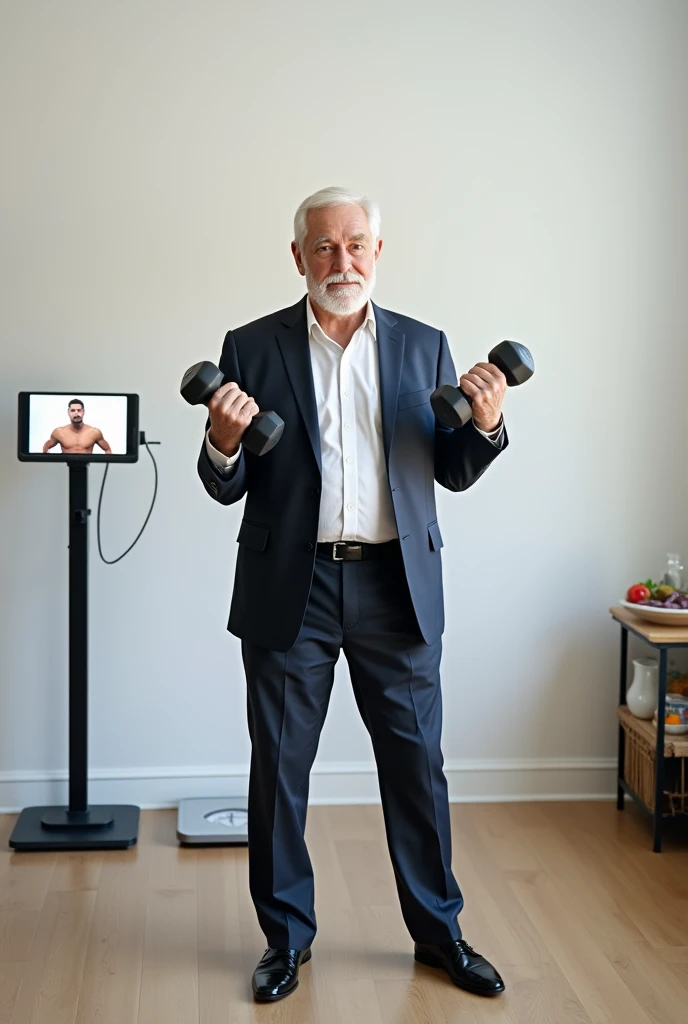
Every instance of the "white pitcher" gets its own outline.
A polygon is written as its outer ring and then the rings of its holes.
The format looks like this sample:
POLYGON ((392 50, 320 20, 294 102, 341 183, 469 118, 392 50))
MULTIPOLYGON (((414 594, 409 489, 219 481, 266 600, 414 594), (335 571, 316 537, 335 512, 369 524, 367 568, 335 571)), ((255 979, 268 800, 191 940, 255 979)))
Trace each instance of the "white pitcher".
POLYGON ((632 660, 634 671, 632 684, 627 693, 627 704, 629 709, 634 716, 643 719, 652 719, 658 705, 658 659, 654 657, 646 657, 632 660))

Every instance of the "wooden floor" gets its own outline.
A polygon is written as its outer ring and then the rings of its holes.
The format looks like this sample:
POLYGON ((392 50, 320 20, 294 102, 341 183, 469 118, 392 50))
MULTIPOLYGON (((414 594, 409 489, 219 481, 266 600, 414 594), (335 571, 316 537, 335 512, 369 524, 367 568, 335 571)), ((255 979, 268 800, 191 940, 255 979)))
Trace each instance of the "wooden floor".
POLYGON ((506 980, 507 993, 489 1001, 452 987, 445 974, 413 963, 411 942, 401 919, 378 807, 313 807, 309 812, 308 839, 315 870, 319 930, 312 962, 302 969, 299 991, 275 1005, 257 1006, 251 1001, 250 975, 265 946, 248 893, 246 848, 183 850, 176 844, 174 811, 143 812, 138 846, 130 851, 86 854, 12 853, 6 844, 15 818, 0 816, 0 1024, 247 1024, 254 1021, 300 1024, 483 1024, 679 1024, 688 1020, 688 843, 673 839, 660 856, 651 853, 649 826, 635 806, 619 814, 612 803, 452 805, 455 870, 467 903, 460 919, 466 939, 496 964, 506 980))

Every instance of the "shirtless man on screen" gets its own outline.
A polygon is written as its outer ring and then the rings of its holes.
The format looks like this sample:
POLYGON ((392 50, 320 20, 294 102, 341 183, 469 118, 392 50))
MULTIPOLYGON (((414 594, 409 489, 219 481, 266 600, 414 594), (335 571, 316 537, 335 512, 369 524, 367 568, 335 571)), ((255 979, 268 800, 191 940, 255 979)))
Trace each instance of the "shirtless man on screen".
POLYGON ((70 400, 68 407, 70 424, 53 430, 49 439, 43 446, 42 452, 46 453, 57 445, 61 446, 62 453, 69 454, 92 454, 94 445, 98 445, 107 454, 111 454, 111 447, 104 438, 101 430, 84 423, 84 403, 79 399, 70 400))

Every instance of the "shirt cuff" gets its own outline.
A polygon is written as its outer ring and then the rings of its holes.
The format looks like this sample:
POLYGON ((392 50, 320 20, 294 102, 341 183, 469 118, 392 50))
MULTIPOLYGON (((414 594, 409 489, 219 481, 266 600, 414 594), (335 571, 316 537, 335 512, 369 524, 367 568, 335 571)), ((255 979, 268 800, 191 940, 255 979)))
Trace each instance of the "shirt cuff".
POLYGON ((504 431, 504 423, 502 418, 497 428, 490 432, 486 432, 477 427, 475 428, 480 434, 493 443, 497 445, 501 445, 504 431))
POLYGON ((241 453, 241 445, 239 445, 239 450, 235 455, 230 457, 226 456, 217 450, 211 443, 209 438, 210 430, 209 428, 205 437, 206 450, 209 458, 216 468, 222 471, 228 470, 234 466, 240 457, 241 453))

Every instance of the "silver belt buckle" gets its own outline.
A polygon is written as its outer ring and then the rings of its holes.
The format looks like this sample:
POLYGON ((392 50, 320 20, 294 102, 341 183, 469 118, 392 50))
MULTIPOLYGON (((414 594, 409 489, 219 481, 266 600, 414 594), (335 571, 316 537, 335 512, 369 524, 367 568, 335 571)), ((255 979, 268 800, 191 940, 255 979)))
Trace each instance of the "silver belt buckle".
POLYGON ((344 560, 343 556, 337 556, 337 547, 342 545, 346 548, 345 542, 333 542, 333 552, 332 556, 333 560, 338 561, 342 561, 344 560))

